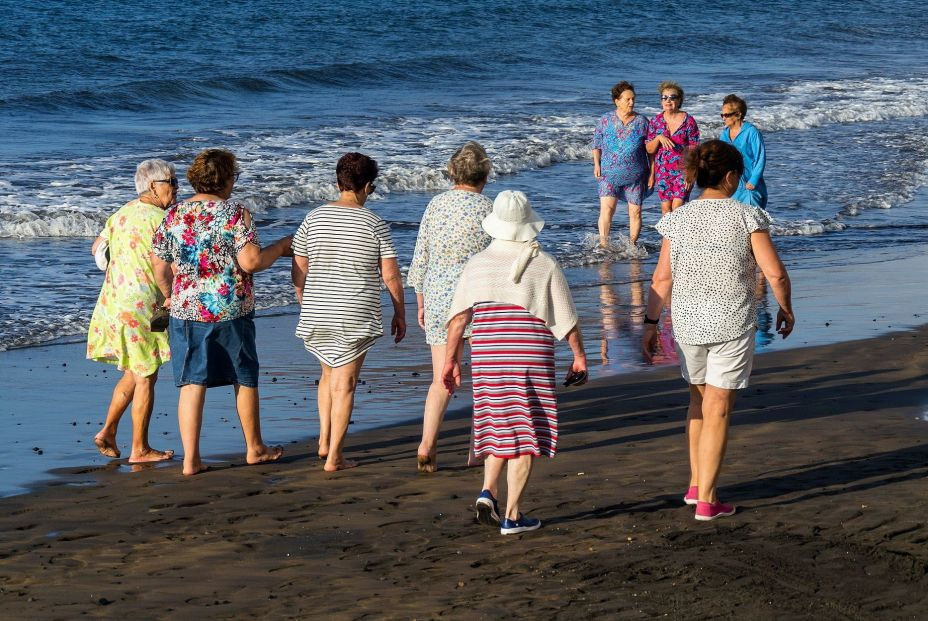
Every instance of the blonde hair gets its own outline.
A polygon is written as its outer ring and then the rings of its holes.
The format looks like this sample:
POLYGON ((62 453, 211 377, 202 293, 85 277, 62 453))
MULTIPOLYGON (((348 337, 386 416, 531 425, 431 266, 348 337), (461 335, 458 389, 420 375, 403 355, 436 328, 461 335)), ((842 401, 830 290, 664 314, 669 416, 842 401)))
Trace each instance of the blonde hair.
POLYGON ((455 151, 448 163, 447 170, 453 182, 457 184, 462 184, 475 186, 485 182, 489 176, 492 166, 486 151, 480 144, 474 141, 469 141, 455 151))
POLYGON ((662 95, 665 90, 671 90, 676 91, 676 93, 679 97, 679 107, 682 107, 684 99, 684 91, 682 87, 677 83, 673 81, 662 81, 658 87, 658 93, 662 95))

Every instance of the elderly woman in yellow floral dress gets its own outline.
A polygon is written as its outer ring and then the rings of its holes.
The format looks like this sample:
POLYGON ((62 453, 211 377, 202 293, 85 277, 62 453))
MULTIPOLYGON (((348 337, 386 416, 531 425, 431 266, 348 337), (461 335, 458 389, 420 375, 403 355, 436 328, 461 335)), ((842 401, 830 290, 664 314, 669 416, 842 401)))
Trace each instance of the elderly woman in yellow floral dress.
POLYGON ((153 234, 163 219, 167 208, 174 203, 178 184, 173 165, 160 159, 150 159, 139 163, 135 176, 138 199, 128 202, 109 218, 100 236, 95 240, 91 252, 95 254, 101 244, 107 243, 110 257, 101 291, 91 320, 88 337, 87 358, 114 365, 124 373, 114 389, 104 425, 93 441, 102 455, 117 458, 121 455, 116 442, 117 427, 122 416, 130 404, 133 423, 132 444, 129 463, 137 463, 167 460, 173 456, 173 451, 154 450, 148 443, 148 430, 153 407, 155 384, 159 367, 171 358, 166 332, 151 332, 150 325, 153 314, 165 301, 155 281, 150 255, 153 234))

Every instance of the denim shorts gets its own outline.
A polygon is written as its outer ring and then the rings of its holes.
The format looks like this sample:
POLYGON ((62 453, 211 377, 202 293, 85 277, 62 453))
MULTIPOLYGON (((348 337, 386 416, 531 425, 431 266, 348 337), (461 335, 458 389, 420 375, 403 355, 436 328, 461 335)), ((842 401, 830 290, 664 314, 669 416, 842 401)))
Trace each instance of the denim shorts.
POLYGON ((258 384, 259 364, 256 350, 254 316, 253 312, 245 316, 223 322, 203 322, 170 317, 169 334, 175 383, 178 387, 190 384, 212 387, 238 384, 243 386, 256 388, 258 384))

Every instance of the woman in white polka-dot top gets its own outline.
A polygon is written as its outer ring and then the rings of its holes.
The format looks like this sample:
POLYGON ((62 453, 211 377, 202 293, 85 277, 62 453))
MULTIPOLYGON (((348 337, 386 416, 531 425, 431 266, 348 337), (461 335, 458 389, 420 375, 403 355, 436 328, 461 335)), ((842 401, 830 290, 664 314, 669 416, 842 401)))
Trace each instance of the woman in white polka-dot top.
POLYGON ((687 424, 691 477, 684 503, 696 506, 696 520, 710 520, 734 514, 735 507, 718 501, 716 484, 726 446, 729 419, 738 389, 747 387, 753 361, 756 318, 754 290, 756 268, 761 268, 780 307, 777 314, 776 329, 784 338, 791 333, 795 320, 791 306, 790 279, 769 236, 770 218, 764 210, 732 200, 743 170, 742 156, 733 146, 712 139, 691 152, 687 159, 687 179, 704 189, 700 197, 663 216, 656 227, 664 238, 651 286, 642 343, 643 354, 649 362, 657 340, 657 323, 665 301, 673 300, 673 333, 680 359, 682 376, 691 385, 687 424))

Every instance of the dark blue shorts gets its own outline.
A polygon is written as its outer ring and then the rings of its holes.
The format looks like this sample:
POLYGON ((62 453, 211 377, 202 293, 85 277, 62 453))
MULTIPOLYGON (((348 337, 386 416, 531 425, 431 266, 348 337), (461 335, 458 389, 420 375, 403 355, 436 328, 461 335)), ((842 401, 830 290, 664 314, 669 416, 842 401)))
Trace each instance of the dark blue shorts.
POLYGON ((258 385, 259 366, 255 342, 254 312, 237 319, 219 322, 203 322, 170 318, 169 334, 175 383, 178 387, 190 384, 212 387, 238 384, 255 389, 258 385))

